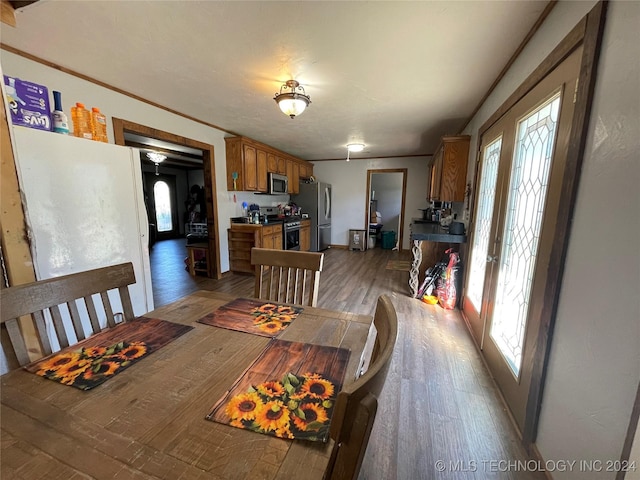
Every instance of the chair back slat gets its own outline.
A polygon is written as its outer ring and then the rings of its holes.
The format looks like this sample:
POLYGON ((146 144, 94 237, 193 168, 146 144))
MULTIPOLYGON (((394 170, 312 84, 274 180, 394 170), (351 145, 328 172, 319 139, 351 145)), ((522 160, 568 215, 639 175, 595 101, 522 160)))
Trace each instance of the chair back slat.
POLYGON ((92 295, 84 296, 84 304, 87 310, 92 328, 93 332, 99 331, 100 329, 99 321, 92 295))
POLYGON ((316 306, 318 293, 320 274, 323 267, 324 253, 277 250, 273 249, 253 248, 251 252, 251 262, 255 269, 256 276, 254 294, 256 298, 280 302, 312 306, 316 306))
POLYGON ((127 286, 136 283, 132 262, 121 264, 5 288, 0 290, 1 314, 0 322, 6 324, 9 335, 9 339, 19 366, 32 362, 34 353, 27 350, 18 319, 30 317, 34 324, 40 347, 39 358, 53 352, 49 340, 48 333, 53 333, 62 349, 70 345, 69 338, 64 326, 63 316, 68 312, 77 341, 86 338, 81 316, 76 300, 83 300, 86 307, 93 334, 100 331, 99 315, 91 295, 100 294, 103 304, 100 310, 106 317, 108 326, 112 327, 116 324, 113 309, 107 292, 113 290, 119 294, 125 321, 134 318, 132 303, 127 286), (54 331, 48 332, 45 319, 46 310, 51 316, 54 331), (63 312, 60 307, 64 305, 63 312))
POLYGON ((77 306, 75 299, 74 301, 70 301, 66 304, 70 314, 72 320, 72 324, 78 341, 86 339, 85 335, 84 330, 82 326, 81 319, 77 306))
POLYGON ((62 316, 59 305, 54 305, 49 309, 51 314, 56 335, 59 342, 61 348, 65 348, 69 346, 69 341, 64 326, 62 316))
POLYGON ((109 297, 107 292, 100 292, 100 296, 103 304, 104 311, 106 312, 107 326, 111 328, 115 326, 116 324, 113 311, 109 297))
POLYGON ((17 319, 11 319, 5 322, 8 334, 14 350, 15 355, 20 365, 23 365, 30 362, 26 344, 22 336, 21 330, 17 319))
POLYGON ((39 342, 41 350, 44 356, 51 354, 53 351, 47 333, 46 324, 44 316, 42 311, 33 312, 32 317, 35 324, 39 342))
POLYGON ((378 299, 374 316, 374 325, 377 332, 371 360, 367 371, 354 382, 345 386, 337 395, 330 427, 330 435, 334 442, 334 447, 324 478, 332 480, 357 479, 373 425, 377 408, 377 399, 384 384, 391 360, 397 336, 397 315, 389 296, 381 295, 378 299))

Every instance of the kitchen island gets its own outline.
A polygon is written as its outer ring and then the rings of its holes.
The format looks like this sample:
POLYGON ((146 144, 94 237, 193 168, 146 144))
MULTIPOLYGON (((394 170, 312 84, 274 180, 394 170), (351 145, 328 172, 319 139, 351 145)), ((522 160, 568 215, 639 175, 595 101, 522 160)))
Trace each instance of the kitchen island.
POLYGON ((412 244, 412 263, 410 271, 409 285, 411 290, 411 296, 418 297, 419 281, 424 278, 426 270, 442 260, 447 249, 452 248, 459 252, 462 261, 464 252, 460 251, 466 243, 467 235, 453 235, 448 233, 448 227, 444 227, 437 223, 426 222, 414 219, 410 225, 411 232, 410 237, 412 244))

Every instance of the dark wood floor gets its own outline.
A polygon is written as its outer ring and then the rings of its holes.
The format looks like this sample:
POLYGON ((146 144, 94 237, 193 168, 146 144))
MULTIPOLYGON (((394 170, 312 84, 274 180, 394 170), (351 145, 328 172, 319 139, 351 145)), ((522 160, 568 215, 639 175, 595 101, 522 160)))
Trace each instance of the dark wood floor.
MULTIPOLYGON (((360 480, 482 479, 542 480, 546 477, 540 472, 524 471, 528 457, 521 445, 492 381, 457 310, 447 311, 409 297, 408 272, 385 269, 389 259, 409 260, 410 253, 376 248, 364 252, 333 248, 325 252, 325 265, 320 282, 319 307, 372 315, 379 294, 389 294, 398 313, 399 333, 390 370, 380 399, 376 421, 360 474, 360 480)), ((185 239, 158 242, 151 252, 151 268, 156 308, 199 289, 222 291, 249 297, 253 291, 253 277, 228 273, 218 280, 190 276, 184 269, 185 239)))

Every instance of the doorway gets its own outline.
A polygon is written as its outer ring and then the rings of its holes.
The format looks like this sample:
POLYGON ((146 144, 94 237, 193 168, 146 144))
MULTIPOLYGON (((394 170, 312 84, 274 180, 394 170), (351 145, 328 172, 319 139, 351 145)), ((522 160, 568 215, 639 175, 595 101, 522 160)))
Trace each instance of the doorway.
POLYGON ((176 182, 176 177, 172 175, 150 175, 146 174, 144 178, 147 195, 149 222, 155 225, 156 240, 164 240, 180 236, 178 206, 176 182))
POLYGON ((364 222, 369 232, 371 225, 382 224, 381 231, 393 231, 397 233, 395 246, 401 251, 404 237, 404 215, 406 200, 406 186, 407 168, 403 169, 376 169, 367 171, 367 202, 365 211, 366 218, 364 222), (380 217, 376 216, 379 211, 380 217))
MULTIPOLYGON (((170 158, 163 163, 187 166, 194 167, 194 158, 198 157, 198 168, 202 168, 204 197, 204 208, 206 212, 207 239, 209 246, 208 260, 212 263, 210 271, 211 278, 222 279, 220 260, 220 244, 218 234, 217 190, 216 189, 214 146, 208 144, 121 119, 113 118, 115 144, 132 146, 143 149, 153 145, 153 150, 158 151, 170 158)), ((146 186, 150 207, 152 204, 152 190, 146 186)), ((176 209, 176 214, 173 220, 174 225, 182 221, 176 209)))

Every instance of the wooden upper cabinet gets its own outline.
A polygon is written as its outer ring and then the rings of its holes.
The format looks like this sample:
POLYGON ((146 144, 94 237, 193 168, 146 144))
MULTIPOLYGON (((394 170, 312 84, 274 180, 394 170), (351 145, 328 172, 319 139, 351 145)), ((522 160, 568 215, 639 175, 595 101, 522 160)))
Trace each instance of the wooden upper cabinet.
POLYGON ((267 179, 267 152, 258 148, 256 152, 257 156, 257 191, 262 192, 268 192, 267 179))
POLYGON ((466 188, 466 179, 469 150, 470 136, 445 136, 434 155, 431 173, 430 200, 434 200, 450 202, 463 202, 466 188))
POLYGON ((287 171, 286 167, 287 163, 285 158, 281 156, 277 156, 277 173, 282 175, 286 175, 287 171))
POLYGON ((299 174, 300 168, 299 163, 295 160, 287 159, 287 166, 286 175, 288 178, 288 189, 290 194, 299 194, 299 174))
POLYGON ((270 173, 278 173, 278 157, 273 153, 267 153, 267 171, 270 173))
POLYGON ((243 161, 244 183, 245 190, 257 190, 257 161, 256 148, 249 145, 243 145, 243 161))
POLYGON ((299 193, 299 181, 302 172, 302 178, 307 178, 313 173, 313 165, 305 161, 292 157, 269 146, 245 137, 225 137, 226 148, 227 186, 228 190, 268 192, 268 173, 276 173, 287 176, 289 180, 289 194, 299 193))

